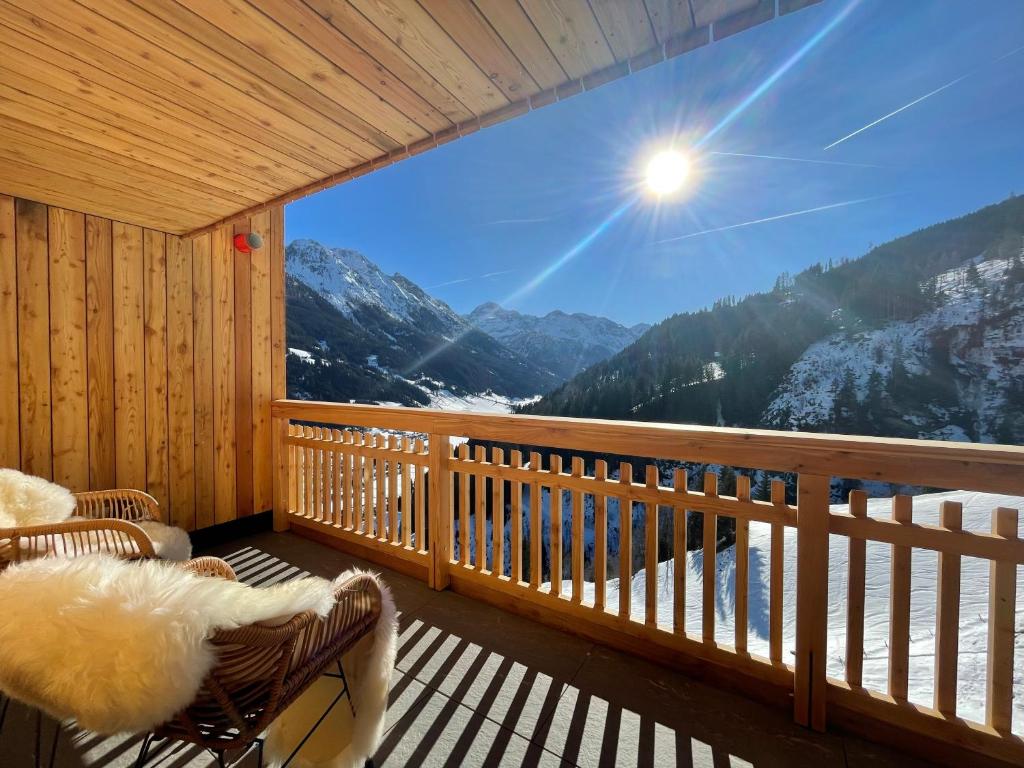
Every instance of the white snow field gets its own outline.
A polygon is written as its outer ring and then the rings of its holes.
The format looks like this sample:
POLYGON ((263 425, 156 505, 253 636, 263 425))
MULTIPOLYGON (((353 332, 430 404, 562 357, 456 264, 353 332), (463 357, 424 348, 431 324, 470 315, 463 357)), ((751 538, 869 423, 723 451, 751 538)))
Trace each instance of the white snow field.
MULTIPOLYGON (((985 682, 987 654, 989 561, 966 557, 962 559, 958 682, 958 715, 984 723, 985 682)), ((909 697, 912 702, 932 707, 937 579, 937 553, 912 549, 909 697)), ((887 691, 891 545, 867 542, 863 683, 866 688, 887 691)), ((754 522, 750 523, 748 637, 750 653, 768 658, 768 632, 770 525, 754 522)), ((828 676, 843 679, 845 652, 848 538, 834 535, 830 537, 829 567, 828 676)), ((948 492, 914 497, 914 522, 938 525, 940 503, 949 499, 963 504, 963 530, 979 532, 991 532, 992 511, 998 506, 1024 510, 1024 498, 972 492, 948 492)), ((718 553, 716 560, 716 640, 730 645, 734 643, 735 575, 735 550, 730 547, 718 553)), ((795 645, 796 571, 795 555, 796 528, 785 529, 783 658, 791 663, 795 645)), ((1024 568, 1018 568, 1014 676, 1013 733, 1024 734, 1024 568)), ((686 632, 700 635, 702 612, 703 554, 698 550, 687 554, 686 593, 686 632)), ((658 626, 672 630, 674 562, 668 561, 658 565, 658 626)), ((633 619, 645 621, 646 571, 641 569, 631 580, 633 619)), ((878 518, 891 517, 891 500, 881 498, 868 501, 868 516, 878 518)), ((618 610, 619 579, 610 579, 606 588, 606 604, 612 613, 618 610)), ((594 584, 587 582, 583 601, 593 604, 594 584)), ((571 580, 563 584, 563 594, 571 594, 571 580)), ((833 505, 833 511, 848 512, 847 505, 833 505)))

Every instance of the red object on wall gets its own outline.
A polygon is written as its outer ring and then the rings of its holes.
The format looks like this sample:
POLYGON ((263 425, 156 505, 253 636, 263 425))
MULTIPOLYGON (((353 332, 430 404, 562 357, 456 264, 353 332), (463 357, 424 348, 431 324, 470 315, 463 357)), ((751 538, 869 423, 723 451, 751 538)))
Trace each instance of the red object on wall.
POLYGON ((263 243, 262 237, 257 233, 251 232, 249 233, 241 233, 234 236, 234 245, 236 249, 243 253, 249 253, 262 247, 263 243))

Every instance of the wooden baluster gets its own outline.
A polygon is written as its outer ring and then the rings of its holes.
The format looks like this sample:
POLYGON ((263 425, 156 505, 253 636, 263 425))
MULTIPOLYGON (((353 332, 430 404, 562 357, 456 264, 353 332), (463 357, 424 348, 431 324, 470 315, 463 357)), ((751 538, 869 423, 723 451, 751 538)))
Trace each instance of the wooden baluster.
MULTIPOLYGON (((523 558, 522 547, 522 483, 518 479, 510 482, 511 500, 511 581, 516 584, 522 582, 522 562, 523 558)), ((517 469, 522 468, 522 452, 514 449, 511 453, 511 465, 517 469)))
POLYGON ((393 543, 400 542, 399 535, 398 506, 399 502, 400 476, 401 472, 400 465, 401 437, 396 435, 391 446, 392 453, 388 460, 387 482, 388 486, 388 533, 387 540, 393 543))
POLYGON ((625 619, 630 619, 631 615, 632 550, 632 499, 631 495, 632 477, 632 465, 627 462, 621 462, 619 482, 625 492, 619 502, 619 531, 620 535, 619 548, 619 617, 625 619))
POLYGON ((798 481, 797 548, 796 655, 794 669, 794 718, 797 723, 820 731, 824 731, 826 718, 825 678, 827 642, 829 511, 830 478, 801 474, 798 481))
POLYGON ((541 557, 543 532, 542 527, 542 502, 541 487, 539 481, 539 474, 542 470, 542 460, 539 452, 531 452, 530 459, 530 468, 534 478, 530 485, 530 527, 531 531, 530 540, 530 586, 534 589, 538 589, 541 582, 542 561, 541 557))
MULTIPOLYGON (((1013 694, 1013 669, 1016 598, 1016 564, 1012 562, 991 561, 990 566, 987 673, 986 688, 986 724, 997 731, 1008 734, 1011 729, 1013 694)), ((1015 540, 1018 536, 1018 510, 1000 507, 994 511, 992 531, 996 536, 1015 540)))
MULTIPOLYGON (((491 478, 491 510, 492 532, 492 576, 499 577, 504 574, 504 483, 501 478, 496 475, 491 478)), ((501 467, 504 462, 504 451, 499 448, 492 448, 492 462, 496 469, 501 467)))
POLYGON ((343 527, 343 485, 345 473, 343 471, 344 454, 342 450, 342 434, 340 429, 334 428, 332 432, 333 451, 332 458, 332 479, 333 483, 332 494, 334 502, 333 515, 333 525, 343 527))
MULTIPOLYGON (((571 601, 578 604, 582 603, 583 595, 584 545, 583 493, 577 489, 573 489, 571 493, 571 564, 572 590, 571 601)), ((573 477, 579 478, 583 477, 585 467, 582 457, 573 456, 571 464, 571 473, 573 477)))
POLYGON ((353 456, 352 479, 354 499, 353 514, 353 528, 356 533, 362 534, 366 531, 364 525, 365 511, 365 502, 364 498, 365 484, 364 445, 364 434, 358 431, 353 433, 353 456))
POLYGON ((304 504, 303 513, 305 517, 312 518, 314 514, 314 485, 313 478, 314 474, 313 467, 313 450, 311 446, 311 442, 313 438, 313 429, 307 426, 303 428, 303 437, 306 442, 303 449, 304 453, 305 484, 304 491, 304 504))
POLYGON ((474 563, 477 570, 483 573, 488 571, 486 536, 486 477, 483 473, 483 465, 487 463, 484 446, 475 446, 475 460, 478 465, 479 472, 475 476, 475 554, 474 563))
POLYGON ((350 531, 354 529, 355 521, 355 473, 356 467, 353 447, 355 440, 351 430, 344 430, 344 442, 348 449, 344 458, 344 482, 343 486, 344 500, 344 528, 350 531))
POLYGON ((447 589, 450 583, 452 520, 451 496, 452 492, 452 478, 450 464, 452 456, 450 435, 432 433, 429 438, 430 466, 430 502, 429 506, 430 554, 430 570, 428 575, 429 587, 438 590, 447 589))
POLYGON ((364 434, 364 445, 366 449, 363 459, 363 513, 364 535, 372 537, 374 533, 374 512, 375 506, 374 481, 374 459, 369 452, 375 448, 377 443, 376 435, 370 434, 364 434))
MULTIPOLYGON (((416 464, 413 468, 415 475, 415 507, 416 505, 414 534, 415 540, 415 549, 426 554, 428 544, 426 537, 426 507, 427 485, 427 467, 421 464, 416 464)), ((422 457, 425 451, 423 438, 416 438, 414 448, 417 457, 422 457)))
MULTIPOLYGON (((645 518, 645 625, 653 627, 657 627, 658 546, 658 528, 659 508, 657 504, 645 502, 644 506, 645 518)), ((657 466, 653 465, 646 465, 646 488, 651 489, 658 489, 659 477, 657 466)))
POLYGON ((562 548, 563 544, 562 529, 562 494, 558 479, 562 472, 562 457, 557 454, 552 454, 549 459, 551 476, 550 499, 550 550, 551 594, 558 598, 561 594, 563 576, 562 559, 562 548))
MULTIPOLYGON (((934 709, 951 718, 956 715, 957 674, 961 567, 961 555, 938 551, 938 578, 936 608, 936 646, 934 672, 934 709)), ((940 507, 940 526, 951 531, 960 531, 962 527, 962 506, 959 502, 943 501, 940 507)))
POLYGON ((408 460, 413 450, 411 438, 404 436, 402 446, 402 464, 401 469, 402 489, 401 512, 401 523, 402 543, 405 548, 411 548, 411 538, 413 518, 413 494, 411 469, 415 472, 415 465, 411 465, 408 460))
MULTIPOLYGON (((736 519, 735 558, 735 648, 738 653, 746 653, 748 637, 749 541, 749 521, 745 519, 736 519)), ((746 475, 738 475, 736 479, 736 496, 740 502, 751 502, 751 488, 750 477, 746 475)))
MULTIPOLYGON (((607 496, 602 493, 598 493, 594 495, 595 518, 594 579, 595 583, 595 608, 600 611, 604 611, 606 606, 607 556, 607 496)), ((597 460, 595 464, 595 479, 603 490, 606 486, 607 480, 607 460, 597 460)))
MULTIPOLYGON (((704 643, 714 644, 715 622, 715 597, 717 573, 716 567, 717 559, 716 551, 717 545, 717 516, 714 512, 703 511, 703 572, 702 585, 703 589, 702 612, 702 639, 704 643)), ((704 494, 708 497, 716 497, 718 493, 718 475, 708 472, 704 476, 704 494)))
POLYGON ((324 521, 324 507, 325 503, 324 494, 323 459, 323 428, 315 427, 313 431, 313 438, 315 442, 313 453, 313 481, 314 503, 313 517, 318 521, 324 521))
MULTIPOLYGON (((771 528, 771 540, 769 586, 769 656, 771 663, 782 664, 783 586, 784 562, 785 555, 784 525, 780 522, 773 522, 771 528)), ((785 485, 782 480, 775 479, 770 482, 770 500, 777 510, 777 516, 781 519, 786 512, 785 485)))
MULTIPOLYGON (((291 514, 296 514, 299 509, 299 476, 301 469, 301 459, 296 446, 289 443, 287 446, 288 474, 288 490, 287 511, 291 514)), ((296 428, 288 422, 288 438, 294 437, 296 433, 296 428)))
MULTIPOLYGON (((686 595, 687 548, 687 511, 685 506, 673 506, 673 569, 674 573, 673 604, 673 631, 677 634, 685 635, 686 595)), ((685 495, 687 491, 687 478, 685 468, 678 467, 674 471, 673 486, 676 493, 685 495)))
MULTIPOLYGON (((846 657, 846 679, 849 685, 857 687, 862 686, 865 605, 866 561, 866 542, 862 539, 850 538, 849 543, 847 613, 846 657)), ((849 495, 849 511, 854 517, 863 518, 867 516, 867 496, 863 490, 852 490, 849 495)))
MULTIPOLYGON (((911 575, 911 551, 909 547, 893 545, 891 563, 890 621, 888 690, 890 695, 899 701, 906 701, 908 694, 910 599, 911 575)), ((896 495, 892 501, 892 517, 895 522, 909 525, 912 521, 912 497, 905 495, 896 495)))
MULTIPOLYGON (((385 453, 380 453, 375 457, 374 464, 376 527, 375 535, 377 539, 383 541, 387 541, 387 462, 385 453)), ((380 451, 388 451, 390 447, 390 434, 381 434, 377 440, 377 446, 380 451)))
MULTIPOLYGON (((471 544, 470 515, 470 486, 472 482, 472 475, 465 471, 461 471, 459 477, 460 494, 459 505, 459 545, 460 563, 464 566, 469 566, 471 562, 470 554, 471 544)), ((469 454, 468 443, 463 443, 458 446, 457 454, 463 470, 468 469, 469 454)))

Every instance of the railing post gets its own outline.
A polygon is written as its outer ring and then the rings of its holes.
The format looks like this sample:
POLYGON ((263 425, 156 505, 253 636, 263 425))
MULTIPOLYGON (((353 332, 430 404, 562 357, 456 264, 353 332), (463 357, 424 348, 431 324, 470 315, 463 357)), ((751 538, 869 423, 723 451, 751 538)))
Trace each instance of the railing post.
POLYGON ((288 434, 289 418, 274 418, 273 421, 272 436, 273 490, 273 531, 278 532, 283 532, 288 530, 290 526, 287 515, 289 499, 288 489, 291 475, 294 470, 289 464, 290 451, 286 441, 288 434))
POLYGON ((827 634, 829 501, 830 477, 801 474, 798 480, 796 650, 794 682, 794 718, 797 723, 821 731, 825 730, 826 714, 826 668, 827 634))
POLYGON ((428 523, 430 544, 429 549, 430 558, 428 578, 428 583, 431 588, 437 590, 447 589, 450 583, 449 566, 451 552, 452 510, 451 502, 452 478, 449 462, 451 455, 450 436, 430 433, 429 438, 429 468, 428 523))

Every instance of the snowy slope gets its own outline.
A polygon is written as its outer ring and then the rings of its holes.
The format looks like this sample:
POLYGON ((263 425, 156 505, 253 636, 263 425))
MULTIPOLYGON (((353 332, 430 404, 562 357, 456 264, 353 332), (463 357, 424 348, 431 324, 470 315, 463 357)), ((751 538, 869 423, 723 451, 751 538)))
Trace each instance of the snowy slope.
POLYGON ((286 250, 286 272, 314 289, 347 317, 353 318, 359 308, 373 307, 395 319, 408 322, 418 321, 424 311, 436 317, 440 325, 453 335, 466 328, 466 322, 446 304, 431 297, 409 280, 398 274, 387 276, 375 264, 357 251, 338 248, 329 248, 314 240, 300 239, 289 244, 286 250))
POLYGON ((905 411, 902 417, 917 427, 919 437, 949 440, 997 441, 999 423, 1005 414, 1009 387, 1024 376, 1024 297, 1011 298, 994 308, 993 292, 999 290, 1011 265, 1008 259, 975 260, 978 283, 970 283, 967 264, 937 276, 936 287, 943 297, 938 307, 910 321, 890 323, 880 328, 852 333, 838 332, 812 345, 791 368, 765 412, 763 422, 766 427, 811 429, 827 426, 834 413, 836 395, 849 371, 852 375, 858 401, 863 402, 868 395, 869 378, 874 371, 887 383, 892 373, 894 361, 899 360, 910 375, 939 377, 955 382, 955 407, 928 401, 905 411), (964 430, 963 423, 970 427, 973 435, 964 430))
MULTIPOLYGON (((984 722, 989 570, 988 562, 972 558, 962 558, 958 685, 958 714, 968 719, 984 722)), ((909 692, 910 701, 927 706, 932 705, 937 571, 937 554, 916 549, 912 556, 909 692)), ((888 662, 890 546, 868 542, 867 553, 863 682, 866 687, 886 691, 888 662)), ((770 526, 755 522, 750 524, 748 645, 751 653, 768 658, 770 526)), ((846 587, 849 539, 830 535, 829 569, 828 676, 842 679, 845 665, 846 587)), ((962 504, 964 530, 990 531, 992 511, 999 506, 1024 509, 1024 498, 966 492, 915 496, 914 522, 938 525, 939 505, 948 499, 962 504)), ((734 641, 735 579, 735 551, 731 546, 716 556, 716 641, 731 645, 734 641)), ((795 565, 796 529, 785 530, 783 658, 791 662, 795 647, 796 578, 795 565)), ((1017 611, 1014 672, 1014 733, 1024 734, 1024 568, 1017 568, 1017 611)), ((686 632, 700 635, 702 615, 703 555, 697 550, 687 554, 686 593, 686 632)), ((658 625, 664 628, 672 627, 674 563, 669 560, 658 565, 658 625)), ((631 580, 632 619, 645 621, 646 571, 641 569, 631 580)), ((885 519, 891 515, 889 499, 873 499, 868 502, 868 516, 885 519)), ((609 579, 606 589, 606 604, 611 612, 617 611, 620 580, 609 579)), ((583 601, 593 604, 594 584, 586 582, 583 601)), ((571 580, 564 581, 562 594, 571 594, 571 580)), ((846 505, 834 505, 833 511, 847 511, 846 505)), ((571 513, 566 503, 563 517, 568 521, 571 513)), ((588 543, 592 545, 592 527, 588 527, 588 543)))
POLYGON ((468 321, 518 353, 540 362, 564 380, 595 363, 608 358, 633 342, 651 326, 644 324, 626 327, 607 318, 581 313, 570 314, 557 310, 540 317, 506 309, 490 301, 479 306, 465 317, 468 321))

